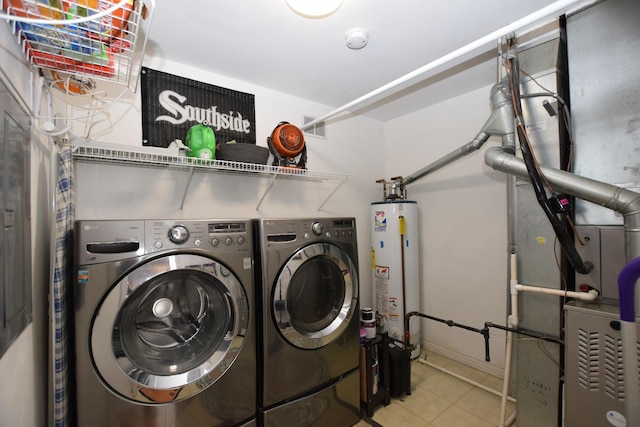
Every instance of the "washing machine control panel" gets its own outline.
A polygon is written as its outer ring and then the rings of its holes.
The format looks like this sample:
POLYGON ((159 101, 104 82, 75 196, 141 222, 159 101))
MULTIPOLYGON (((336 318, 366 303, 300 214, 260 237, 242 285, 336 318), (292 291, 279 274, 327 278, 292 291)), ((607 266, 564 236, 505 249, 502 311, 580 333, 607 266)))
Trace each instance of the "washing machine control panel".
POLYGON ((148 220, 146 226, 146 243, 147 251, 154 252, 162 250, 198 248, 207 250, 233 252, 248 252, 252 251, 251 231, 250 222, 241 220, 222 221, 212 220, 188 220, 180 221, 158 220, 148 220))
POLYGON ((314 234, 318 236, 322 234, 323 226, 323 224, 319 222, 314 222, 311 227, 312 230, 314 234))
POLYGON ((168 236, 170 240, 174 243, 179 244, 183 244, 187 242, 189 238, 189 231, 185 226, 181 225, 175 225, 169 229, 168 236))

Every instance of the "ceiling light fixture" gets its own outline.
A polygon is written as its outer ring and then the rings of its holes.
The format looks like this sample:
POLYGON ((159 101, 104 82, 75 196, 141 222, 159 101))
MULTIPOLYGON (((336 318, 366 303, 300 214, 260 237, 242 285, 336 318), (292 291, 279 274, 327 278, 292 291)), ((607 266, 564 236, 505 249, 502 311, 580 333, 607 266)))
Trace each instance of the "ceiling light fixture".
POLYGON ((288 6, 295 12, 307 18, 320 18, 328 16, 337 11, 341 6, 344 0, 285 0, 288 6))

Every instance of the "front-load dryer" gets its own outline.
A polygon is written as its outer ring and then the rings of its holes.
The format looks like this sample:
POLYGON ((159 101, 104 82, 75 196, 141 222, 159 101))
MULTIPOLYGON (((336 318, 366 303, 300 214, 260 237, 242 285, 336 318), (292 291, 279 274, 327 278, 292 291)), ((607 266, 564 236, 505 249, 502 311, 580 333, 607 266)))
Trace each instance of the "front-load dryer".
POLYGON ((256 249, 256 266, 258 297, 259 384, 258 395, 259 416, 263 426, 347 426, 358 422, 360 413, 359 376, 359 334, 358 271, 355 218, 324 218, 320 219, 261 219, 254 222, 256 249))
POLYGON ((253 253, 251 222, 247 220, 100 220, 76 222, 75 273, 76 280, 73 296, 75 352, 75 413, 78 427, 150 426, 172 427, 256 425, 256 382, 253 253))

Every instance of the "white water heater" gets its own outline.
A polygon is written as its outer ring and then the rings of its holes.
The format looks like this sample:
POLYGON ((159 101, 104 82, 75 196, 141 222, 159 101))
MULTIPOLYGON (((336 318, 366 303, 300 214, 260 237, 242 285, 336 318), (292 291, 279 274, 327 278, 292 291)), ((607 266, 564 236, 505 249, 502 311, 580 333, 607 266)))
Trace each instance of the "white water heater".
MULTIPOLYGON (((377 315, 381 316, 386 330, 392 338, 406 342, 405 331, 405 317, 408 312, 420 311, 418 216, 417 203, 413 201, 397 200, 376 202, 371 204, 372 232, 372 255, 373 288, 372 292, 373 302, 377 315)), ((409 325, 409 343, 416 346, 411 355, 412 360, 420 355, 420 316, 412 316, 409 325)))

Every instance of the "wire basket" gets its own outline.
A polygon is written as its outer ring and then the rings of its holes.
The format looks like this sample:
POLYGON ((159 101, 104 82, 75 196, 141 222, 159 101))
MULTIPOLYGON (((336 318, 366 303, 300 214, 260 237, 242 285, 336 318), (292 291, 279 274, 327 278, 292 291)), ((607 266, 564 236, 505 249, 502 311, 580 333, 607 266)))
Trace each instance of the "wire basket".
POLYGON ((132 90, 136 89, 155 0, 0 0, 3 9, 8 15, 16 16, 18 20, 8 20, 10 28, 28 61, 40 68, 114 82, 120 84, 128 85, 132 90), (110 13, 104 14, 109 9, 113 9, 110 13))

